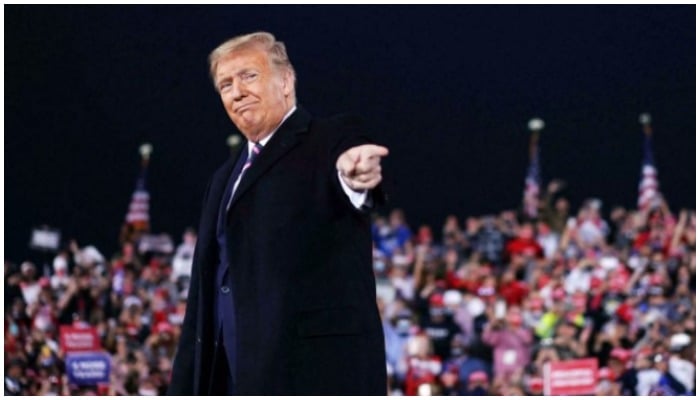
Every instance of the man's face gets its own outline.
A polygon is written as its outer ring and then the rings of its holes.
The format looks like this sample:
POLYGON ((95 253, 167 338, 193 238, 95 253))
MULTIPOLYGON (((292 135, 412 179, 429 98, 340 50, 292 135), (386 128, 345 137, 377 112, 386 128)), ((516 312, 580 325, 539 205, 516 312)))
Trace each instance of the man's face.
POLYGON ((9 370, 8 372, 8 376, 12 378, 17 379, 21 377, 23 372, 21 367, 16 365, 12 365, 9 370))
POLYGON ((525 225, 522 225, 519 231, 519 237, 526 240, 529 240, 533 238, 534 234, 532 225, 528 224, 523 224, 525 225))
POLYGON ((215 76, 215 84, 227 113, 239 130, 251 141, 258 141, 277 127, 292 105, 293 81, 291 71, 273 66, 266 52, 262 49, 251 47, 238 50, 221 59, 217 66, 215 76))

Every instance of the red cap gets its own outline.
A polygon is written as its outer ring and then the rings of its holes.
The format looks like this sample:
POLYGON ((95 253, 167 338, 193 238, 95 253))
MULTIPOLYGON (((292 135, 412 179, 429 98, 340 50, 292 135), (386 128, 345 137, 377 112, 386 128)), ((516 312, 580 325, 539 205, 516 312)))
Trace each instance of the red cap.
POLYGON ((161 321, 163 322, 159 322, 156 326, 156 332, 160 334, 161 333, 171 333, 173 332, 173 328, 171 324, 165 321, 161 321))
POLYGON ((623 303, 623 304, 619 306, 616 312, 616 315, 620 318, 621 322, 628 324, 632 321, 633 317, 634 316, 632 307, 628 304, 627 303, 623 303))
POLYGON ((488 381, 488 375, 483 371, 474 371, 476 372, 472 372, 469 376, 469 381, 470 383, 479 382, 484 382, 488 381))
POLYGON ((437 307, 443 307, 444 304, 443 299, 443 295, 440 293, 435 293, 431 295, 429 300, 430 306, 437 307))
POLYGON ((625 362, 629 360, 631 356, 631 351, 625 349, 620 347, 618 347, 613 349, 610 355, 612 358, 625 362))

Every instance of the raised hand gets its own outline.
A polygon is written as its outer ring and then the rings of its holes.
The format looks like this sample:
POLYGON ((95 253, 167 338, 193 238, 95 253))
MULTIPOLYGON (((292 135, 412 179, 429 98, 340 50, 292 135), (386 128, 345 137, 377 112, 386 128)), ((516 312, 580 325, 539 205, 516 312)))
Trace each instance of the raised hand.
POLYGON ((380 162, 382 157, 388 156, 389 152, 387 148, 382 146, 368 144, 354 147, 347 150, 337 160, 336 167, 340 174, 341 178, 351 189, 359 192, 362 191, 372 189, 378 185, 382 179, 380 162))

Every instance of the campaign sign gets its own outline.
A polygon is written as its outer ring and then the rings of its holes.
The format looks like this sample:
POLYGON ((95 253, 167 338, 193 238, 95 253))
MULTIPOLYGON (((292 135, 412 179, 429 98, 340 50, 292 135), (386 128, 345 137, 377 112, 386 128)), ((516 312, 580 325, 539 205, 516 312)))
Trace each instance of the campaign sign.
POLYGON ((87 352, 70 354, 66 357, 66 370, 69 383, 79 385, 94 385, 102 383, 109 383, 110 377, 110 358, 107 352, 87 352))
POLYGON ((82 327, 67 325, 62 325, 59 329, 59 340, 62 351, 67 354, 73 352, 97 351, 101 349, 99 337, 95 327, 87 326, 82 327))
POLYGON ((596 358, 581 359, 562 361, 554 361, 544 365, 544 395, 586 395, 595 393, 597 381, 598 362, 596 358))

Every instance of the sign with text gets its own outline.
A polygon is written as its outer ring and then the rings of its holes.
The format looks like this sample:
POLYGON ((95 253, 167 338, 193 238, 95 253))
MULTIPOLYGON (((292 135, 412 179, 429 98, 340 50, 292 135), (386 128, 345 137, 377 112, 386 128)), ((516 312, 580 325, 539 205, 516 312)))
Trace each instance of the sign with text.
POLYGON ((101 349, 100 341, 95 327, 87 326, 79 327, 68 325, 62 325, 59 329, 59 340, 62 351, 66 354, 76 352, 96 351, 101 349))
POLYGON ((583 395, 594 394, 597 383, 598 360, 594 358, 562 361, 554 361, 549 363, 544 366, 544 395, 583 395))
POLYGON ((66 358, 66 372, 68 377, 69 383, 79 385, 96 385, 102 383, 109 383, 110 375, 110 357, 108 353, 104 352, 87 352, 70 354, 66 358))

